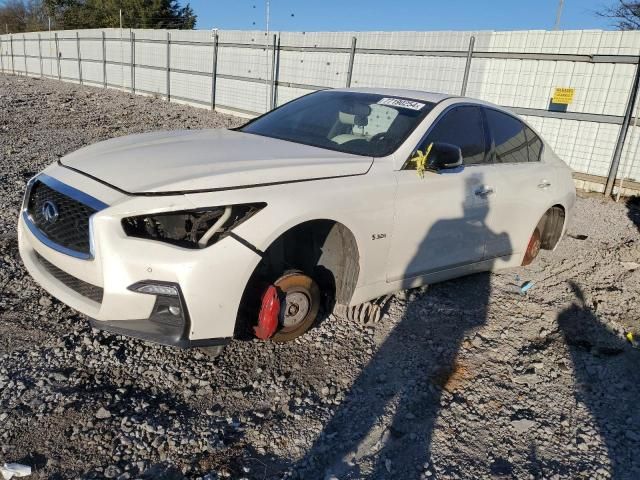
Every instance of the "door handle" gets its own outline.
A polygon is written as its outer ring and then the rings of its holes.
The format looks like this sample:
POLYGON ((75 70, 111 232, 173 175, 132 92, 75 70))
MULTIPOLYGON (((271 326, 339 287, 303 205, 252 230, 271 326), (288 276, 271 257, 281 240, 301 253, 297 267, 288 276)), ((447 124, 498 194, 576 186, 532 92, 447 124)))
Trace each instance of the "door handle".
POLYGON ((495 192, 494 188, 489 186, 482 186, 474 192, 476 196, 477 196, 485 198, 490 195, 494 194, 495 192))
POLYGON ((550 187, 551 185, 551 183, 546 180, 541 180, 539 184, 538 183, 538 188, 542 189, 546 189, 550 187))

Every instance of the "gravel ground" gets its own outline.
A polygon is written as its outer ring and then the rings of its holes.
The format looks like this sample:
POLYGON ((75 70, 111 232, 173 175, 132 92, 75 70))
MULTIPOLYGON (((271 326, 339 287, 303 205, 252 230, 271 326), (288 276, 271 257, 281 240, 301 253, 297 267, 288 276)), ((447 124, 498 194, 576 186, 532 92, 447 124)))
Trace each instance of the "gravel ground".
POLYGON ((0 462, 18 462, 34 466, 33 479, 94 478, 238 478, 259 479, 282 478, 329 479, 374 478, 532 478, 640 478, 640 396, 640 352, 623 339, 626 331, 640 326, 640 210, 637 203, 617 204, 594 197, 579 198, 569 234, 555 252, 544 252, 531 267, 473 276, 397 295, 382 321, 369 327, 329 317, 300 340, 285 345, 235 341, 215 361, 194 350, 180 351, 91 330, 83 317, 43 292, 24 271, 18 255, 15 225, 24 186, 29 177, 58 157, 81 146, 113 136, 158 129, 235 126, 240 119, 147 98, 51 81, 0 76, 0 445, 0 462), (518 285, 529 279, 536 284, 525 296, 519 293, 518 285))

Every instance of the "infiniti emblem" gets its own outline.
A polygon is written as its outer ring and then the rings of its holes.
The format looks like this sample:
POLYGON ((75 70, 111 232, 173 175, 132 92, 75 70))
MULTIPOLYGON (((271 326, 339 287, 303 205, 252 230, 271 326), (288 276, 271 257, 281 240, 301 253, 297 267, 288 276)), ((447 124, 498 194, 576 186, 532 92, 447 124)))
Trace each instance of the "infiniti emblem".
POLYGON ((59 214, 58 208, 54 202, 50 201, 46 201, 42 206, 41 212, 46 222, 52 224, 56 222, 58 218, 59 214))

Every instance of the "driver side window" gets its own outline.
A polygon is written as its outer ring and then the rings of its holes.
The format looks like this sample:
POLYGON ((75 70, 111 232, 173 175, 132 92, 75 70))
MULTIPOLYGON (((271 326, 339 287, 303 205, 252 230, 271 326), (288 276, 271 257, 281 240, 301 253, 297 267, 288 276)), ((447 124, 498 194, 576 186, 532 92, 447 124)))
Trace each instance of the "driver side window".
MULTIPOLYGON (((425 139, 415 150, 425 153, 430 144, 437 142, 458 146, 461 150, 464 165, 473 165, 486 163, 488 150, 485 135, 483 118, 480 108, 475 106, 459 106, 450 110, 433 126, 425 139)), ((416 169, 416 162, 409 160, 404 169, 416 169)))

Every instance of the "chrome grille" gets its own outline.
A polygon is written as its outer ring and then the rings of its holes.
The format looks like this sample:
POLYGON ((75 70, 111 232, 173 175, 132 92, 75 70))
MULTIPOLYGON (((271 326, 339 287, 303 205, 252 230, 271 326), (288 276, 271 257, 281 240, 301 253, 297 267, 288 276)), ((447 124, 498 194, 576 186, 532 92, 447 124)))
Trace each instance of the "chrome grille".
POLYGON ((103 288, 94 285, 77 278, 65 272, 49 262, 36 252, 36 256, 39 261, 46 269, 54 277, 69 288, 75 291, 81 295, 90 299, 98 303, 102 303, 103 297, 103 288))
POLYGON ((37 179, 31 188, 27 205, 27 212, 34 226, 48 239, 52 242, 73 251, 88 255, 90 254, 90 243, 89 218, 96 210, 52 188, 37 179), (45 216, 45 204, 54 205, 57 214, 53 221, 45 216))

